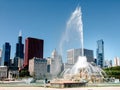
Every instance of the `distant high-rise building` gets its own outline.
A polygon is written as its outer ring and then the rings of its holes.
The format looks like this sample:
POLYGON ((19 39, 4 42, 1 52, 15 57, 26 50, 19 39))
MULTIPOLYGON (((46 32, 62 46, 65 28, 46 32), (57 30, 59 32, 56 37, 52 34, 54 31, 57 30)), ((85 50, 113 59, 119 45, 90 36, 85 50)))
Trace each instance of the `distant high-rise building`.
POLYGON ((25 40, 25 50, 24 63, 24 67, 27 67, 28 69, 29 63, 29 59, 32 59, 34 57, 39 58, 43 58, 43 54, 44 42, 43 40, 29 37, 25 40))
MULTIPOLYGON (((64 68, 65 69, 71 68, 77 61, 79 56, 82 56, 82 52, 81 48, 77 48, 79 49, 73 49, 67 50, 67 63, 65 63, 64 68)), ((86 56, 87 60, 87 62, 94 62, 94 59, 93 56, 94 58, 93 54, 93 50, 83 49, 84 50, 84 54, 83 52, 84 56, 86 56)))
POLYGON ((108 68, 111 67, 112 67, 112 60, 105 60, 104 67, 108 68))
POLYGON ((18 43, 16 43, 16 51, 14 61, 14 65, 17 66, 18 66, 18 60, 23 60, 24 58, 24 44, 22 44, 22 37, 21 32, 19 32, 18 43))
POLYGON ((7 41, 3 46, 2 55, 2 61, 1 66, 10 66, 10 58, 11 46, 7 41))
POLYGON ((47 65, 48 63, 47 68, 47 72, 51 74, 49 75, 52 75, 52 77, 56 77, 59 73, 60 75, 60 73, 63 69, 63 67, 62 56, 60 55, 59 54, 56 49, 55 50, 54 49, 52 53, 50 58, 49 56, 47 59, 47 65))
MULTIPOLYGON (((75 64, 78 59, 79 56, 82 56, 82 53, 80 48, 78 49, 73 49, 67 50, 67 63, 70 64, 75 64)), ((93 50, 83 49, 84 51, 84 56, 88 57, 87 58, 88 63, 89 62, 93 62, 94 61, 93 54, 93 50)))
POLYGON ((51 60, 52 58, 51 65, 50 72, 53 76, 54 78, 54 74, 56 76, 57 75, 61 72, 62 66, 62 56, 60 55, 59 54, 56 49, 54 50, 53 51, 51 55, 51 60))
POLYGON ((97 66, 97 59, 95 57, 94 62, 97 66))
POLYGON ((97 57, 97 65, 101 67, 104 67, 104 42, 101 38, 101 40, 98 40, 97 43, 97 49, 96 51, 97 55, 96 53, 97 57))
POLYGON ((19 32, 18 43, 16 43, 16 50, 15 57, 18 57, 23 59, 24 57, 24 44, 22 44, 22 36, 19 32))
POLYGON ((110 60, 110 61, 110 65, 112 68, 113 64, 112 60, 110 60))
POLYGON ((120 66, 120 58, 119 57, 115 57, 114 60, 114 66, 120 66))

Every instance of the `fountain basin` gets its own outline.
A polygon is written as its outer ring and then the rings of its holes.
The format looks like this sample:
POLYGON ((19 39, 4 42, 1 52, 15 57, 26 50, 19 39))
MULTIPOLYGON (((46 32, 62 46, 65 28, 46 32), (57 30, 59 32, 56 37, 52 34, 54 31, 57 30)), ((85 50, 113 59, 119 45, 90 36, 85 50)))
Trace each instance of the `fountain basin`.
POLYGON ((64 88, 77 87, 85 87, 87 84, 87 82, 53 82, 52 84, 51 82, 51 87, 56 88, 64 88))

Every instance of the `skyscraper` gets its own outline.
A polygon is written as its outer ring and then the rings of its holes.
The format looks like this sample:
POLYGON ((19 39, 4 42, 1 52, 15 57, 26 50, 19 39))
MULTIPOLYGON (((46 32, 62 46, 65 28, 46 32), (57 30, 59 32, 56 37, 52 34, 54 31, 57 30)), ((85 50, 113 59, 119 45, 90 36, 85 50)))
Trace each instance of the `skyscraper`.
POLYGON ((7 41, 3 46, 2 55, 2 59, 1 66, 10 66, 10 58, 11 46, 7 41))
MULTIPOLYGON (((67 50, 67 63, 70 64, 75 64, 78 59, 79 56, 82 56, 81 48, 77 48, 79 49, 73 49, 67 50)), ((93 54, 93 50, 83 49, 84 50, 84 54, 87 58, 88 63, 89 62, 93 62, 94 61, 93 54)))
POLYGON ((119 57, 115 57, 114 60, 114 66, 120 66, 120 58, 119 57))
POLYGON ((22 44, 22 36, 20 31, 18 39, 18 43, 16 43, 16 50, 15 57, 18 57, 23 59, 24 57, 24 44, 22 44))
POLYGON ((18 66, 18 62, 23 62, 24 56, 24 44, 22 44, 22 36, 21 32, 19 32, 18 43, 16 43, 16 51, 14 60, 14 64, 17 68, 18 66))
MULTIPOLYGON (((82 52, 81 48, 77 48, 79 49, 73 49, 67 50, 67 63, 65 63, 64 68, 65 69, 72 68, 72 67, 77 61, 79 56, 82 56, 82 52)), ((93 56, 94 58, 93 54, 93 50, 85 49, 86 48, 83 49, 84 53, 83 53, 85 57, 86 55, 87 61, 88 62, 93 62, 94 60, 93 56)))
POLYGON ((97 43, 97 51, 96 49, 97 57, 97 65, 101 67, 104 67, 104 42, 101 38, 101 40, 98 40, 97 43))
POLYGON ((29 59, 32 59, 34 57, 39 58, 43 58, 43 53, 44 41, 43 40, 29 37, 25 40, 25 52, 24 63, 24 67, 27 67, 28 68, 29 63, 29 59))

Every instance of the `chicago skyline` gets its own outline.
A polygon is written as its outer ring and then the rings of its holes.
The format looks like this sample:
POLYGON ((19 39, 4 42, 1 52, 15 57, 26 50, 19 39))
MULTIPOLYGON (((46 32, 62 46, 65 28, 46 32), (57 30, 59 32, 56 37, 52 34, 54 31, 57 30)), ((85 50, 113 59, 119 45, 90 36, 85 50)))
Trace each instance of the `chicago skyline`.
MULTIPOLYGON (((92 0, 74 0, 66 1, 62 0, 58 1, 53 0, 49 1, 50 0, 35 1, 31 0, 27 1, 22 0, 18 1, 14 0, 16 1, 1 0, 0 3, 1 8, 0 11, 1 12, 0 17, 0 45, 1 49, 5 41, 6 42, 10 42, 11 46, 11 58, 13 58, 15 53, 16 46, 16 42, 17 42, 16 38, 18 35, 19 30, 23 30, 23 40, 27 37, 31 36, 32 37, 44 39, 45 43, 45 49, 44 47, 45 53, 44 57, 48 57, 54 48, 58 48, 59 42, 61 38, 62 34, 65 29, 66 22, 71 13, 76 7, 79 4, 81 7, 83 19, 84 40, 85 42, 84 41, 85 48, 88 48, 92 50, 96 51, 96 41, 102 38, 105 42, 105 59, 112 59, 116 56, 120 56, 119 51, 120 53, 119 44, 119 35, 120 29, 119 25, 120 21, 120 10, 119 12, 120 5, 120 1, 118 0, 98 0, 100 1, 92 0)), ((94 56, 96 55, 94 51, 94 56)), ((23 45, 25 42, 24 40, 23 45)))

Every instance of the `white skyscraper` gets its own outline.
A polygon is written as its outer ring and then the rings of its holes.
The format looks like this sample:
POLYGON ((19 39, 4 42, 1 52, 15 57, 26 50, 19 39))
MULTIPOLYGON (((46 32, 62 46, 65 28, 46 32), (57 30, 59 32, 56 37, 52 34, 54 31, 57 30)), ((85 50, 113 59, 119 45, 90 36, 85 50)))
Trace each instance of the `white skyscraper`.
POLYGON ((115 57, 114 60, 114 66, 120 66, 120 58, 119 57, 115 57))
POLYGON ((60 56, 56 50, 57 49, 53 50, 52 54, 48 61, 50 65, 50 74, 53 76, 51 77, 55 77, 61 72, 62 64, 62 57, 60 56))
MULTIPOLYGON (((81 48, 77 49, 73 49, 67 50, 67 63, 70 64, 75 64, 78 59, 79 56, 82 56, 81 48)), ((93 60, 93 50, 83 49, 84 50, 84 54, 87 58, 88 63, 89 62, 93 62, 94 58, 93 60)))
MULTIPOLYGON (((65 69, 71 68, 77 61, 79 56, 82 56, 82 52, 81 48, 77 48, 79 49, 73 49, 67 50, 67 63, 65 63, 64 68, 65 69)), ((93 56, 94 58, 93 54, 93 50, 83 49, 84 51, 84 56, 86 56, 87 60, 87 62, 93 62, 94 60, 93 56)))

